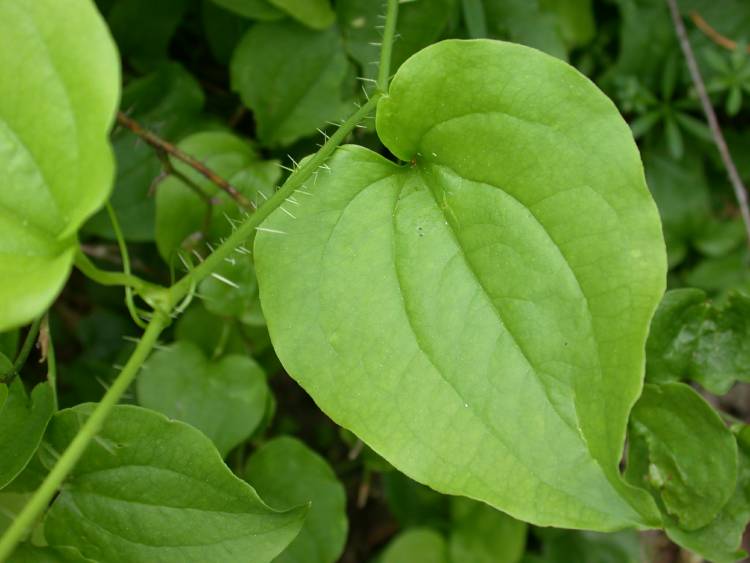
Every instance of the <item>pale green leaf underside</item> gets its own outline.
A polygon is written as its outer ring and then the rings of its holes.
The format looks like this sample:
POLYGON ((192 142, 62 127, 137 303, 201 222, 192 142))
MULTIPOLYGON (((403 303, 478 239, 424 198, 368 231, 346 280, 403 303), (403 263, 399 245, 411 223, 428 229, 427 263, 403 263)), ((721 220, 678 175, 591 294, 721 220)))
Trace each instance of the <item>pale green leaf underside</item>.
POLYGON ((365 149, 345 146, 330 161, 331 173, 321 173, 293 217, 276 212, 265 225, 284 234, 261 232, 256 240, 256 264, 263 306, 276 351, 286 368, 333 419, 354 432, 405 474, 438 490, 483 500, 519 519, 542 525, 608 530, 631 525, 658 525, 658 513, 647 493, 624 486, 618 471, 628 414, 642 386, 645 340, 649 320, 663 291, 666 259, 657 211, 647 189, 635 143, 613 104, 574 68, 530 48, 494 41, 445 41, 421 51, 402 66, 377 110, 377 131, 386 146, 408 165, 398 166, 365 149))
POLYGON ((113 43, 93 3, 89 0, 62 2, 55 0, 0 0, 0 19, 3 23, 3 32, 0 36, 0 168, 3 172, 0 188, 0 280, 0 331, 26 323, 47 307, 59 291, 71 267, 76 230, 106 199, 112 183, 113 160, 107 137, 119 97, 119 60, 113 43))
MULTIPOLYGON (((45 537, 51 546, 75 546, 86 556, 99 561, 171 563, 235 563, 239 561, 269 562, 299 533, 306 511, 304 507, 278 512, 265 505, 253 488, 232 474, 208 439, 195 429, 183 423, 169 420, 160 414, 135 406, 116 406, 106 421, 101 431, 78 463, 69 480, 47 514, 44 525, 45 537)), ((56 451, 63 452, 94 408, 94 404, 84 404, 60 412, 53 419, 46 439, 56 451)))

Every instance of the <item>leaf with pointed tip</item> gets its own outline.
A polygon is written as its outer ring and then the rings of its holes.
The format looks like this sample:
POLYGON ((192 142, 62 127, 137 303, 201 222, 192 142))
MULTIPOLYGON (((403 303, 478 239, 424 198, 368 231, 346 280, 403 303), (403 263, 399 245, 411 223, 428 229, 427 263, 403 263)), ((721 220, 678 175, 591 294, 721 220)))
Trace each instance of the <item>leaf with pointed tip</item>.
POLYGON ((307 519, 297 538, 275 559, 274 563, 335 563, 341 555, 347 535, 348 525, 346 514, 346 493, 332 469, 325 460, 300 441, 292 437, 282 436, 265 443, 249 459, 244 472, 245 478, 272 507, 280 509, 311 503, 307 519))
POLYGON ((208 359, 196 344, 188 341, 177 341, 166 348, 155 352, 149 359, 137 380, 137 391, 139 404, 196 427, 212 440, 224 458, 233 448, 251 436, 263 418, 269 392, 264 372, 252 358, 236 354, 224 356, 217 360, 208 359))
POLYGON ((275 349, 286 369, 336 422, 352 431, 401 471, 439 491, 480 499, 516 518, 538 524, 604 530, 660 523, 658 510, 647 493, 624 484, 618 471, 629 411, 642 387, 645 342, 650 318, 665 287, 666 257, 657 211, 646 186, 635 142, 613 104, 583 76, 562 61, 526 47, 491 40, 448 41, 432 45, 405 62, 392 81, 389 95, 379 101, 376 123, 381 140, 405 165, 398 165, 362 147, 341 147, 330 160, 330 173, 321 174, 293 218, 277 211, 264 224, 282 233, 260 232, 254 245, 262 306, 275 349))
POLYGON ((63 2, 56 0, 1 0, 0 17, 3 27, 0 37, 0 169, 4 172, 0 194, 0 314, 0 331, 25 324, 45 310, 58 294, 70 271, 76 246, 76 233, 81 224, 103 204, 109 194, 113 175, 113 158, 107 137, 114 115, 119 93, 119 60, 111 38, 93 3, 89 1, 63 2))
MULTIPOLYGON (((301 507, 279 512, 269 508, 249 485, 233 475, 223 462, 213 445, 202 433, 184 423, 170 420, 160 414, 137 406, 115 406, 97 436, 80 459, 46 516, 44 526, 45 537, 50 546, 75 546, 85 556, 100 561, 139 563, 146 561, 179 561, 183 563, 233 563, 246 560, 251 553, 253 562, 269 562, 291 542, 301 529, 307 508, 301 507)), ((46 437, 55 450, 63 452, 96 406, 89 403, 61 411, 54 417, 46 437)))

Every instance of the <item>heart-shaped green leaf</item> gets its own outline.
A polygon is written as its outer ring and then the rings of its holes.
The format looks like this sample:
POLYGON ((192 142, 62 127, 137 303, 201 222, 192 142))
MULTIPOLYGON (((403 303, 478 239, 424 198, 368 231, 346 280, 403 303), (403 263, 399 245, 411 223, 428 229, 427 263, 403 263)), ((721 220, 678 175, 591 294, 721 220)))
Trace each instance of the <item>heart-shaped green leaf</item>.
POLYGON ((27 323, 50 305, 65 281, 71 268, 78 227, 103 204, 110 190, 113 176, 113 159, 107 136, 117 106, 119 83, 119 60, 112 41, 92 1, 62 2, 55 0, 5 0, 0 3, 0 20, 4 24, 0 36, 0 168, 3 172, 0 187, 0 301, 0 331, 27 323))
POLYGON ((137 381, 138 398, 141 405, 195 426, 213 441, 223 457, 232 449, 251 435, 263 418, 269 391, 264 372, 251 357, 235 354, 225 356, 215 361, 207 358, 197 344, 187 341, 178 341, 167 348, 156 352, 150 359, 137 381))
POLYGON ((618 471, 629 411, 641 391, 647 328, 665 285, 666 257, 657 210, 647 189, 635 142, 613 104, 586 78, 561 61, 527 47, 489 40, 440 42, 420 52, 403 64, 377 109, 377 131, 383 142, 406 165, 398 165, 358 146, 340 149, 308 188, 313 194, 296 207, 294 217, 275 211, 254 243, 261 301, 275 348, 286 369, 336 422, 353 431, 402 472, 438 490, 480 499, 519 519, 538 524, 606 530, 635 525, 659 525, 658 510, 647 493, 624 484, 618 471))
MULTIPOLYGON (((260 563, 270 561, 288 545, 300 530, 306 511, 305 506, 281 512, 273 511, 262 501, 253 488, 232 474, 208 439, 196 429, 143 408, 131 406, 115 406, 102 429, 77 464, 65 487, 57 497, 47 515, 44 525, 45 538, 51 546, 74 546, 85 556, 100 561, 131 563, 154 561, 190 563, 233 563, 250 560, 260 563)), ((60 412, 54 417, 46 438, 57 452, 64 451, 94 408, 95 404, 83 404, 60 412)))

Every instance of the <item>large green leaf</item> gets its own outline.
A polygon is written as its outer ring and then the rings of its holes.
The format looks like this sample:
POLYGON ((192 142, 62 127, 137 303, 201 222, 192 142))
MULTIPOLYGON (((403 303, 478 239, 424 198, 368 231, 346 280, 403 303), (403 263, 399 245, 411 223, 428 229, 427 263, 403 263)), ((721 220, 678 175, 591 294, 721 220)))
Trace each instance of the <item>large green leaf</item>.
POLYGON ((38 384, 28 397, 22 381, 18 377, 9 385, 7 398, 4 402, 0 401, 0 489, 9 484, 27 465, 41 443, 46 428, 56 409, 54 390, 48 382, 38 384))
POLYGON ((627 474, 629 479, 638 485, 650 488, 679 527, 686 530, 694 530, 707 525, 714 519, 735 491, 737 476, 737 446, 734 438, 717 413, 690 387, 681 383, 667 383, 662 385, 647 384, 632 411, 627 474))
POLYGON ((197 345, 188 341, 179 341, 152 355, 137 380, 137 389, 139 404, 195 426, 213 441, 222 456, 249 437, 260 423, 263 417, 269 392, 264 372, 251 357, 235 354, 225 356, 218 360, 209 360, 197 345))
POLYGON ((0 310, 0 331, 27 323, 48 307, 60 290, 70 271, 76 244, 75 233, 82 223, 103 204, 110 190, 113 174, 113 159, 107 136, 117 105, 119 82, 119 59, 107 30, 91 0, 77 0, 63 3, 56 0, 0 0, 0 19, 3 29, 0 35, 0 168, 3 172, 0 188, 0 310))
MULTIPOLYGON (((206 563, 269 562, 285 548, 301 528, 306 510, 303 506, 279 513, 265 505, 253 488, 232 474, 208 439, 192 427, 139 407, 117 405, 77 465, 47 514, 44 527, 45 537, 51 546, 76 546, 85 556, 96 560, 129 563, 155 562, 206 563)), ((53 419, 46 438, 57 451, 64 451, 96 405, 83 404, 60 412, 53 419)))
POLYGON ((565 63, 527 47, 487 40, 442 42, 421 51, 402 66, 378 107, 377 128, 383 143, 407 165, 398 165, 360 147, 342 147, 329 162, 330 169, 307 187, 314 193, 295 208, 295 218, 275 211, 255 240, 256 264, 262 303, 274 346, 285 368, 335 421, 354 432, 401 471, 439 491, 480 499, 519 519, 541 524, 602 530, 660 523, 657 509, 647 494, 624 485, 618 470, 629 410, 641 391, 647 326, 664 288, 666 259, 657 210, 647 190, 636 146, 613 104, 584 77, 565 63))
POLYGON ((288 20, 283 22, 258 24, 249 30, 236 49, 230 65, 232 88, 239 93, 244 104, 254 112, 259 140, 268 145, 287 145, 300 138, 315 133, 317 128, 325 127, 327 121, 337 120, 349 111, 341 99, 342 84, 347 76, 348 65, 339 33, 333 28, 323 31, 312 31, 288 20))
POLYGON ((280 437, 267 442, 251 456, 245 469, 245 478, 262 496, 267 503, 278 510, 311 503, 307 519, 297 538, 274 561, 278 563, 335 563, 341 555, 347 535, 348 525, 346 514, 346 494, 343 486, 325 460, 298 440, 290 437, 280 437))

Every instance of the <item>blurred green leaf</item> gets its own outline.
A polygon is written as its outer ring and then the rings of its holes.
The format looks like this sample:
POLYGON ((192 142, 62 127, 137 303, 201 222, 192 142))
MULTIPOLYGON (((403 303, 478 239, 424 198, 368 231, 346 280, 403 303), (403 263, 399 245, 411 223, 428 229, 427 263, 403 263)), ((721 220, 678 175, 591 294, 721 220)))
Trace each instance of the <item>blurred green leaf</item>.
POLYGON ((254 112, 259 140, 266 145, 287 145, 303 137, 315 134, 317 129, 325 127, 328 121, 333 122, 350 113, 351 102, 341 101, 341 87, 347 75, 348 64, 339 33, 334 27, 324 31, 313 31, 289 21, 257 24, 248 31, 235 50, 230 66, 232 89, 238 92, 244 104, 254 112))
MULTIPOLYGON (((386 0, 339 0, 336 5, 337 13, 347 52, 360 66, 361 76, 371 81, 377 77, 380 48, 379 44, 382 40, 383 17, 386 11, 386 0)), ((457 11, 458 7, 456 0, 431 0, 405 3, 399 6, 397 25, 398 38, 393 45, 391 64, 391 73, 395 72, 407 58, 438 39, 457 11)), ((366 82, 365 87, 371 87, 373 82, 366 82)))
POLYGON ((447 541, 437 532, 428 528, 412 528, 397 535, 389 544, 379 559, 379 563, 414 563, 418 561, 422 563, 451 563, 449 559, 447 541))
POLYGON ((7 387, 7 397, 0 407, 0 489, 9 484, 27 465, 41 443, 46 428, 56 409, 55 402, 55 392, 48 382, 36 384, 29 397, 19 376, 7 387))
POLYGON ((167 49, 172 38, 189 5, 190 0, 117 0, 106 14, 107 23, 117 43, 121 55, 128 58, 136 67, 143 70, 151 68, 167 58, 167 49))
POLYGON ((646 379, 653 382, 663 382, 689 379, 697 382, 714 394, 725 394, 737 380, 750 381, 750 297, 741 293, 731 293, 723 304, 713 304, 708 301, 704 292, 697 289, 676 289, 666 293, 653 318, 647 345, 647 358, 646 379))
MULTIPOLYGON (((187 238, 208 229, 197 241, 205 239, 214 243, 233 232, 234 222, 240 221, 246 212, 222 190, 209 180, 187 165, 178 162, 173 165, 187 177, 211 200, 210 204, 178 178, 170 176, 158 185, 156 197, 156 243, 161 256, 167 261, 171 260, 187 238)), ((185 152, 198 159, 207 167, 230 183, 250 201, 260 204, 271 195, 281 172, 277 161, 263 161, 249 142, 229 133, 218 131, 196 133, 184 139, 178 146, 185 152)))
POLYGON ((675 542, 699 554, 715 563, 731 563, 746 556, 744 551, 740 549, 743 535, 750 519, 750 427, 744 426, 738 433, 738 451, 739 457, 738 472, 736 488, 729 500, 714 520, 705 527, 689 532, 676 527, 667 527, 667 534, 675 542))
POLYGON ((487 18, 487 24, 492 36, 534 47, 567 61, 567 48, 563 39, 562 31, 555 13, 543 10, 541 0, 485 0, 485 7, 487 18))
POLYGON ((330 5, 330 0, 266 0, 271 4, 306 26, 315 29, 321 30, 333 25, 335 18, 335 14, 330 5))
POLYGON ((538 558, 524 558, 523 563, 643 563, 647 560, 643 556, 638 534, 634 531, 625 531, 610 533, 606 533, 536 528, 535 533, 542 541, 543 556, 538 558))
POLYGON ((338 560, 343 550, 348 528, 346 513, 346 496, 344 488, 325 459, 295 438, 284 436, 268 441, 252 454, 245 468, 244 477, 258 492, 271 507, 284 510, 311 502, 310 509, 302 529, 296 538, 274 561, 278 563, 333 563, 338 560))
POLYGON ((646 384, 642 394, 631 412, 628 455, 629 465, 626 471, 626 478, 635 485, 649 489, 659 501, 664 510, 681 529, 694 530, 707 525, 715 518, 733 494, 737 479, 737 447, 734 437, 711 406, 690 387, 681 383, 666 383, 661 385, 646 384), (636 459, 645 454, 648 461, 636 459))
POLYGON ((214 3, 229 11, 237 14, 249 19, 264 21, 273 21, 285 18, 284 12, 270 4, 268 0, 210 0, 214 3))
POLYGON ((382 474, 381 478, 383 483, 384 494, 390 511, 403 528, 423 526, 446 531, 450 525, 450 497, 441 494, 411 479, 399 471, 389 471, 382 474))
POLYGON ((232 12, 222 8, 215 2, 211 0, 203 0, 201 13, 204 33, 209 47, 216 60, 222 64, 228 65, 235 48, 251 24, 248 20, 232 12))
MULTIPOLYGON (((199 124, 198 120, 204 104, 204 94, 196 79, 177 63, 165 63, 150 73, 129 83, 124 89, 121 102, 121 109, 146 128, 154 132, 166 140, 176 142, 199 124)), ((155 201, 150 192, 156 187, 155 182, 162 170, 162 165, 153 148, 124 128, 117 128, 113 134, 112 139, 117 161, 117 173, 114 190, 110 200, 126 239, 130 241, 153 241, 155 236, 155 201)), ((108 214, 103 210, 87 221, 83 232, 114 240, 114 234, 108 214)))
POLYGON ((526 546, 527 525, 483 503, 460 497, 452 497, 451 502, 453 524, 449 537, 450 563, 516 563, 520 561, 526 546))
POLYGON ((223 457, 233 448, 251 436, 263 418, 269 391, 263 370, 249 356, 227 355, 217 359, 208 359, 196 344, 188 341, 178 341, 165 348, 157 351, 149 358, 137 380, 137 390, 138 400, 141 405, 192 425, 200 430, 212 440, 223 457))

